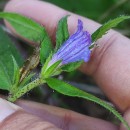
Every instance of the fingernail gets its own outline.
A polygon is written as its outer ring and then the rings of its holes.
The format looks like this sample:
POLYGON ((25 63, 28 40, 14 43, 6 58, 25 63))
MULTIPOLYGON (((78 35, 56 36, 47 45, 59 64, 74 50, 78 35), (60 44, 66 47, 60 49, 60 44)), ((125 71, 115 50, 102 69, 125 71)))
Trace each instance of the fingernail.
POLYGON ((21 109, 20 107, 16 105, 1 98, 0 99, 0 122, 1 122, 6 118, 18 110, 21 109))

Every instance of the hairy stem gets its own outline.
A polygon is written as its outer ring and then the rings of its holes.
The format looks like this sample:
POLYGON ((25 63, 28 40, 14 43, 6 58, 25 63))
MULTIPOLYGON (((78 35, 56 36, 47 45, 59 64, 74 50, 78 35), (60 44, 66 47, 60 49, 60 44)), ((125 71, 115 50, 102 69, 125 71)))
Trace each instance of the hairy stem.
POLYGON ((40 79, 42 78, 38 78, 36 79, 22 88, 15 93, 17 94, 11 95, 9 96, 7 100, 11 102, 15 102, 15 101, 26 93, 33 89, 34 88, 46 82, 44 81, 46 80, 40 79))

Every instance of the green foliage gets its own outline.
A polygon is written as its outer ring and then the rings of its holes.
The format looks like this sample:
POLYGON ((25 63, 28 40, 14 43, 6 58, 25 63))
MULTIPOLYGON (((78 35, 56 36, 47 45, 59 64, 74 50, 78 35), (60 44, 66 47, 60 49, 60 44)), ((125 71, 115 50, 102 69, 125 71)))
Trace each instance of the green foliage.
POLYGON ((28 83, 30 83, 28 82, 32 79, 31 78, 36 74, 32 73, 30 74, 23 79, 21 83, 20 81, 19 88, 25 87, 24 86, 28 83))
POLYGON ((60 47, 69 37, 68 27, 67 20, 68 16, 66 16, 62 18, 61 19, 58 23, 56 34, 56 46, 55 50, 57 51, 60 47))
POLYGON ((0 18, 4 18, 5 19, 11 24, 18 34, 32 41, 40 43, 43 39, 45 34, 45 29, 37 23, 30 19, 26 17, 19 14, 6 12, 1 12, 0 14, 0 18))
POLYGON ((94 42, 98 40, 100 38, 105 34, 106 34, 107 31, 116 26, 121 22, 127 19, 130 19, 130 16, 122 16, 118 17, 114 19, 109 21, 96 30, 92 35, 92 41, 94 42))
POLYGON ((75 62, 65 65, 61 68, 63 71, 70 72, 75 70, 80 67, 83 62, 84 61, 78 61, 80 62, 75 62))
POLYGON ((0 29, 0 89, 9 90, 11 86, 13 83, 13 79, 15 78, 11 75, 14 75, 14 65, 12 57, 13 56, 15 60, 16 60, 19 66, 21 66, 23 64, 23 60, 15 46, 12 43, 7 35, 6 35, 2 29, 1 27, 0 29))
POLYGON ((18 86, 20 78, 20 69, 14 57, 12 55, 13 65, 14 68, 13 73, 13 81, 11 86, 10 84, 10 91, 9 89, 10 94, 15 94, 17 91, 18 90, 18 86))
POLYGON ((14 67, 13 73, 14 71, 13 76, 13 84, 15 84, 17 86, 19 82, 20 76, 20 70, 18 69, 20 69, 14 57, 12 56, 14 67))
POLYGON ((56 62, 47 68, 43 75, 44 75, 44 78, 47 78, 52 76, 56 71, 58 66, 61 62, 62 61, 58 61, 56 62))
POLYGON ((44 64, 46 60, 51 52, 53 47, 52 48, 52 43, 48 35, 46 33, 44 37, 44 38, 41 44, 40 55, 40 59, 42 64, 44 64))
POLYGON ((50 53, 50 54, 46 60, 45 63, 42 68, 41 73, 41 77, 43 77, 46 70, 48 66, 48 64, 52 57, 52 53, 50 53))
POLYGON ((109 110, 111 112, 128 128, 128 130, 130 130, 130 128, 127 123, 123 118, 115 109, 105 102, 98 98, 93 95, 90 94, 76 88, 75 87, 64 82, 53 78, 49 78, 47 79, 46 80, 48 85, 53 89, 59 92, 60 93, 61 93, 68 96, 77 97, 89 100, 94 102, 109 110))
POLYGON ((0 76, 1 74, 0 78, 0 82, 1 80, 0 85, 0 89, 9 90, 12 83, 10 78, 9 75, 9 70, 8 72, 7 68, 1 60, 0 62, 0 76))

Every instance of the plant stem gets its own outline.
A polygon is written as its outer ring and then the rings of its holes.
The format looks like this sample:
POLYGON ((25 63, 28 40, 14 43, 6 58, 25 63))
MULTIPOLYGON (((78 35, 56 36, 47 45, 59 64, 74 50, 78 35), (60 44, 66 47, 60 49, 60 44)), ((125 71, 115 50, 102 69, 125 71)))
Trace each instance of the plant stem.
POLYGON ((41 79, 42 78, 37 78, 37 79, 28 84, 19 90, 16 94, 12 95, 9 96, 7 100, 11 102, 15 102, 15 101, 26 93, 28 92, 39 85, 43 84, 44 82, 45 84, 45 80, 41 79))

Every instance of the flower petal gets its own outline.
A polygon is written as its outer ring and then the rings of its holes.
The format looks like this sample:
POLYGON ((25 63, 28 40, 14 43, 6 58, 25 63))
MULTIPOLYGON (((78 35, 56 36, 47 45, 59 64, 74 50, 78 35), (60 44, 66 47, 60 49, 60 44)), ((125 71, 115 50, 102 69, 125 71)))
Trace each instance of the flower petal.
POLYGON ((82 61, 83 59, 84 62, 88 62, 89 61, 91 52, 87 46, 86 48, 85 48, 77 54, 76 55, 65 60, 63 60, 62 64, 67 64, 73 62, 82 61))
POLYGON ((69 38, 62 46, 57 52, 57 54, 61 53, 69 44, 70 46, 70 42, 71 43, 77 39, 82 38, 80 37, 84 34, 83 31, 83 24, 81 20, 78 20, 78 28, 76 32, 77 33, 75 33, 69 37, 69 38))
MULTIPOLYGON (((77 50, 79 49, 77 48, 81 49, 78 47, 82 46, 80 47, 88 45, 89 46, 91 42, 91 38, 90 34, 86 31, 82 33, 84 34, 77 39, 72 42, 69 43, 68 46, 65 46, 63 45, 64 48, 60 48, 58 52, 57 51, 57 56, 58 54, 59 58, 61 58, 67 55, 70 55, 70 52, 77 50), (82 44, 86 43, 85 44, 85 45, 82 44)), ((67 40, 66 42, 68 42, 67 40)))

